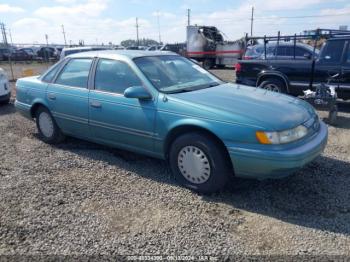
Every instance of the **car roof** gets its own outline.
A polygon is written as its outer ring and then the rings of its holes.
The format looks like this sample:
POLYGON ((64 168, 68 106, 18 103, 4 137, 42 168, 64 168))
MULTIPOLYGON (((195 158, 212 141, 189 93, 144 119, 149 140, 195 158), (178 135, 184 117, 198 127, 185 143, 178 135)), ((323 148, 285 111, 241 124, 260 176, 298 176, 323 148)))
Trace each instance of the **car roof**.
POLYGON ((327 40, 330 41, 345 40, 349 40, 350 39, 350 35, 348 36, 335 36, 327 40))
MULTIPOLYGON (((279 42, 278 45, 281 46, 294 46, 294 43, 292 42, 279 42)), ((296 45, 297 46, 311 46, 304 43, 297 42, 296 45)), ((277 42, 273 42, 271 43, 267 43, 266 46, 277 46, 277 42)), ((263 44, 258 44, 256 45, 252 46, 254 47, 258 47, 258 46, 260 47, 265 45, 263 44)))
POLYGON ((70 57, 80 57, 78 58, 87 57, 93 57, 112 58, 116 58, 121 56, 124 57, 131 59, 139 57, 156 56, 173 55, 177 55, 176 53, 165 51, 152 51, 150 54, 150 51, 142 50, 99 50, 95 51, 91 51, 78 53, 67 56, 70 57))
POLYGON ((69 50, 92 50, 90 49, 95 48, 98 49, 98 48, 105 49, 109 47, 105 46, 107 47, 102 47, 86 46, 83 46, 79 47, 65 47, 62 49, 66 51, 69 50))

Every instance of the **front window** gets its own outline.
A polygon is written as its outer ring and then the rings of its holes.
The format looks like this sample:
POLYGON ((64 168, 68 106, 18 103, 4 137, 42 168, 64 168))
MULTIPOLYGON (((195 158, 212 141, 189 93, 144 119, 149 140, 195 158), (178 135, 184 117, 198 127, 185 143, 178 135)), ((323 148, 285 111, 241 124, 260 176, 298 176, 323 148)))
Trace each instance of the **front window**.
POLYGON ((97 66, 96 70, 95 79, 95 89, 100 91, 123 94, 126 88, 133 86, 141 86, 142 84, 139 79, 129 66, 125 63, 120 61, 114 60, 104 59, 100 59, 97 66))
POLYGON ((219 85, 224 82, 222 81, 198 65, 183 57, 174 55, 167 56, 158 56, 140 57, 133 60, 144 74, 160 92, 169 93, 175 93, 192 91, 211 87, 219 85))

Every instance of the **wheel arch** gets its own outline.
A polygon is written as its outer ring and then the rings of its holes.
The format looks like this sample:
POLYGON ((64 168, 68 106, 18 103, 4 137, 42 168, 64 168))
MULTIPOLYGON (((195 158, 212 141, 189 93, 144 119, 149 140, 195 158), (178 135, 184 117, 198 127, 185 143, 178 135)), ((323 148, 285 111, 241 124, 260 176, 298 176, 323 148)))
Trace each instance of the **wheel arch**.
POLYGON ((30 114, 32 118, 35 118, 35 114, 39 107, 44 107, 49 110, 49 109, 46 103, 43 101, 37 100, 39 101, 35 101, 32 105, 30 109, 30 114))
POLYGON ((260 74, 259 74, 257 79, 256 86, 259 87, 261 83, 267 79, 271 78, 274 79, 278 79, 282 81, 284 83, 288 93, 289 93, 289 81, 287 76, 282 73, 274 72, 264 72, 260 74))

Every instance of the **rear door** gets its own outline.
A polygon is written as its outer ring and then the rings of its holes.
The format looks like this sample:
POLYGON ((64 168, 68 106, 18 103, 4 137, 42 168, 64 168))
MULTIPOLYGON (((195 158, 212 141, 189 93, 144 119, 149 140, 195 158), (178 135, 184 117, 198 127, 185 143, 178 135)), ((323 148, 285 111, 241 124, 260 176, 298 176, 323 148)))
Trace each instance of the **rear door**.
MULTIPOLYGON (((316 61, 314 79, 314 83, 317 84, 323 82, 327 82, 330 76, 341 73, 342 63, 342 59, 345 46, 345 41, 340 39, 338 40, 329 40, 323 48, 320 58, 316 61)), ((336 79, 333 83, 337 83, 336 79)))
POLYGON ((49 84, 47 91, 47 99, 49 104, 50 110, 54 117, 58 125, 65 133, 84 138, 89 137, 88 116, 88 86, 89 74, 93 60, 92 58, 75 58, 69 60, 58 75, 53 83, 49 84))

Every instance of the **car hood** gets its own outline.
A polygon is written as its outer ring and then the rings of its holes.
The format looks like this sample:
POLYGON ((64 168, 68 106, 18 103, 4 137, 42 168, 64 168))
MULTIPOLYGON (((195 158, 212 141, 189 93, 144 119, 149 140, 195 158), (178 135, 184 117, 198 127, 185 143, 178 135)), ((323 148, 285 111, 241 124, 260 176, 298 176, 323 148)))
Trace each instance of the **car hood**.
POLYGON ((208 112, 211 117, 215 116, 215 120, 220 121, 230 122, 238 124, 244 124, 257 126, 266 130, 284 130, 293 128, 305 122, 315 116, 315 112, 311 105, 300 99, 290 96, 278 93, 272 92, 259 88, 250 87, 242 85, 227 83, 215 87, 184 93, 172 94, 171 96, 180 102, 187 104, 193 107, 193 114, 199 117, 204 117, 208 118, 208 112))

